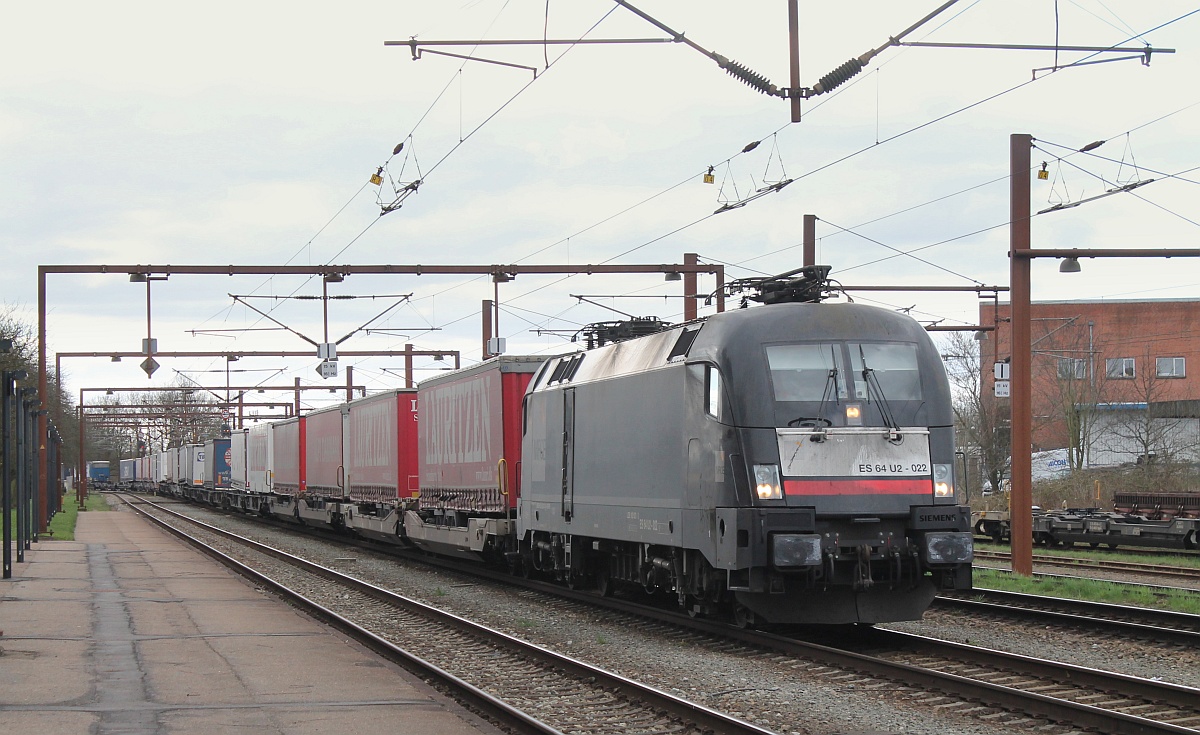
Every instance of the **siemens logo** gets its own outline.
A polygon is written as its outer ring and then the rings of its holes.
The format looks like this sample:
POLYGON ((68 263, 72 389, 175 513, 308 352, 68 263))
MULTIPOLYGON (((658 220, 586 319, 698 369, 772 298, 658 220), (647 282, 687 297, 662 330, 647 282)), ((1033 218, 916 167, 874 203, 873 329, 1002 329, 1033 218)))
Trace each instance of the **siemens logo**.
POLYGON ((921 523, 948 523, 957 521, 958 517, 957 512, 953 514, 920 514, 917 520, 921 523))

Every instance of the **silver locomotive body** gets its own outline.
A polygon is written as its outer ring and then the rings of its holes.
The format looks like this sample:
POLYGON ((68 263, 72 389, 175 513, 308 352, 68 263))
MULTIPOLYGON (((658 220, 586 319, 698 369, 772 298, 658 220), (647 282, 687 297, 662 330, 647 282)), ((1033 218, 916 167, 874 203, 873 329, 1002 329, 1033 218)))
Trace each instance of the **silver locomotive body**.
POLYGON ((938 355, 924 330, 910 317, 856 304, 780 303, 713 315, 708 320, 548 361, 532 380, 525 401, 517 528, 522 564, 577 584, 633 584, 675 595, 693 613, 732 610, 739 620, 800 623, 869 623, 919 618, 938 589, 970 589, 972 553, 968 511, 955 504, 953 476, 953 423, 948 384, 938 355))

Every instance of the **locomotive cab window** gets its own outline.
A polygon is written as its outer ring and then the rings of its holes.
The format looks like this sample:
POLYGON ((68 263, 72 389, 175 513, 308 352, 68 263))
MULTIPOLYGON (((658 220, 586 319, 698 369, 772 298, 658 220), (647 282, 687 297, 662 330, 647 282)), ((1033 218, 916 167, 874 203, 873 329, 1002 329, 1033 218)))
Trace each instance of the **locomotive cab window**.
POLYGON ((771 345, 766 348, 767 359, 775 401, 809 401, 842 400, 847 398, 847 373, 845 369, 842 345, 831 343, 771 345))
POLYGON ((848 344, 855 388, 856 398, 870 400, 871 396, 867 383, 868 379, 876 381, 883 398, 889 401, 922 400, 922 394, 916 344, 893 342, 889 343, 852 343, 848 344))

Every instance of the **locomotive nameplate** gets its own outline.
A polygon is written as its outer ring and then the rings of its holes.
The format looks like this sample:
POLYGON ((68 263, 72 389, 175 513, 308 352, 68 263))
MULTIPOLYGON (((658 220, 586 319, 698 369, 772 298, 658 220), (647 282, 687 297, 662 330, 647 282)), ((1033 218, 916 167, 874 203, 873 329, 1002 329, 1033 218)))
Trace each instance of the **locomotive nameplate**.
POLYGON ((928 477, 932 474, 927 429, 902 428, 895 436, 889 437, 889 431, 882 429, 827 429, 823 431, 807 428, 803 429, 776 429, 782 472, 785 477, 928 477))

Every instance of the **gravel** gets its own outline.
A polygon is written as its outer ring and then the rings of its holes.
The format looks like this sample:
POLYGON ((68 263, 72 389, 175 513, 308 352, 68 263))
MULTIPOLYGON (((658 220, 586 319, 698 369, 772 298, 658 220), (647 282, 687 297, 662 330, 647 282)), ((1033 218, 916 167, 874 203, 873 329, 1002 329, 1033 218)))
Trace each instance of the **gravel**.
MULTIPOLYGON (((546 647, 658 687, 781 733, 817 735, 884 733, 996 735, 1029 725, 1039 732, 1045 724, 876 679, 796 662, 732 643, 716 646, 658 624, 651 624, 514 587, 506 588, 425 566, 298 535, 192 506, 179 506, 180 510, 225 528, 546 647)), ((981 646, 1200 687, 1200 654, 1189 648, 1122 641, 1031 623, 986 620, 963 613, 930 611, 922 621, 882 626, 981 646)))

